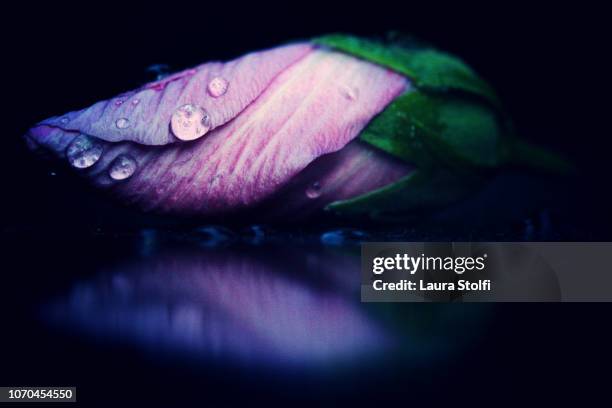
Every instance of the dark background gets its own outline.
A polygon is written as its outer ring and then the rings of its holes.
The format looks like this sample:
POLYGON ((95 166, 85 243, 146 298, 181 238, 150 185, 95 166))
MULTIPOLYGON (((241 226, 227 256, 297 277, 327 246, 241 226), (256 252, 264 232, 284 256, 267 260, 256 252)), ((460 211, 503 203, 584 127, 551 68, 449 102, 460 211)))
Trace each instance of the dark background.
MULTIPOLYGON (((522 136, 566 155, 577 164, 580 174, 567 180, 547 179, 536 187, 523 188, 515 181, 508 186, 513 195, 535 196, 544 201, 558 233, 542 237, 563 240, 611 240, 609 162, 610 134, 603 122, 609 117, 608 76, 603 64, 609 50, 606 13, 585 2, 547 5, 509 3, 485 5, 404 2, 400 5, 378 1, 342 5, 297 1, 274 5, 259 3, 247 6, 227 1, 212 6, 203 2, 196 6, 180 2, 141 6, 92 2, 69 7, 24 4, 4 15, 11 22, 2 28, 4 133, 0 177, 2 188, 2 254, 6 268, 0 267, 3 317, 0 384, 45 385, 77 382, 82 395, 99 395, 102 384, 115 388, 108 400, 123 398, 139 399, 127 385, 151 392, 151 400, 172 401, 179 391, 182 400, 207 397, 212 401, 266 400, 273 395, 286 400, 314 403, 362 399, 356 390, 362 390, 368 399, 381 400, 456 402, 482 400, 492 403, 511 400, 528 403, 599 396, 609 375, 610 336, 608 332, 610 308, 606 305, 495 305, 496 323, 461 358, 447 364, 442 371, 433 371, 426 366, 375 374, 379 381, 368 382, 367 371, 357 380, 320 385, 315 379, 293 384, 274 378, 256 378, 232 370, 203 372, 168 363, 152 363, 130 348, 103 348, 68 337, 54 335, 32 321, 29 312, 41 294, 57 291, 80 273, 73 268, 46 270, 46 260, 65 260, 67 265, 95 252, 97 260, 117 256, 116 248, 83 249, 91 240, 81 240, 73 231, 83 227, 95 230, 116 224, 114 204, 99 203, 100 198, 61 168, 51 168, 27 152, 20 137, 31 124, 50 116, 79 108, 137 86, 152 77, 144 71, 149 64, 166 63, 176 70, 212 59, 228 59, 253 50, 333 31, 377 36, 391 29, 408 32, 463 57, 497 89, 522 136), (64 256, 61 245, 71 249, 64 256)), ((511 200, 502 199, 471 215, 470 223, 481 217, 499 218, 516 204, 511 200)), ((466 236, 464 223, 453 235, 456 222, 434 227, 454 237, 466 236)), ((475 238, 494 239, 503 226, 494 224, 475 238)), ((522 215, 512 223, 524 226, 522 215)), ((507 237, 521 240, 521 232, 507 237)), ((505 192, 503 183, 494 192, 505 192)))

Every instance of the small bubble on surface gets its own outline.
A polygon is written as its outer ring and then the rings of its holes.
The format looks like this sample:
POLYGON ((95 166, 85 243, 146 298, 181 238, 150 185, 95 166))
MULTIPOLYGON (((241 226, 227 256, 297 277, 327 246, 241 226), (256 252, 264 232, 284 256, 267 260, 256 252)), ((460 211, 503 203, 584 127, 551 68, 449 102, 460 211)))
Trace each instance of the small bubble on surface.
POLYGON ((81 169, 90 167, 96 163, 102 155, 103 149, 102 144, 97 142, 90 137, 82 134, 77 136, 67 148, 66 152, 66 156, 71 166, 81 169))
POLYGON ((357 244, 369 240, 370 236, 365 232, 359 230, 347 228, 343 228, 326 232, 322 234, 320 239, 322 243, 326 245, 335 246, 357 244))
POLYGON ((194 140, 200 138, 210 130, 211 126, 210 118, 208 112, 201 107, 191 104, 186 104, 179 107, 172 116, 170 124, 171 131, 178 139, 186 141, 194 140))
POLYGON ((191 234, 185 237, 186 240, 192 242, 197 245, 203 247, 217 247, 229 244, 237 238, 235 233, 231 230, 225 227, 213 225, 209 225, 196 228, 191 234))
POLYGON ((137 164, 135 160, 129 155, 121 154, 114 159, 109 169, 109 176, 114 180, 118 181, 127 179, 133 175, 137 168, 137 164))
POLYGON ((207 90, 210 96, 217 98, 225 94, 229 85, 228 81, 221 77, 215 77, 208 83, 207 90))
POLYGON ((159 235, 156 229, 150 228, 144 228, 140 233, 139 250, 140 256, 151 256, 156 251, 159 244, 159 235))
POLYGON ((129 127, 130 125, 129 120, 126 118, 119 118, 115 123, 116 127, 120 129, 125 129, 129 127))
POLYGON ((140 101, 137 97, 136 99, 133 99, 131 103, 133 104, 131 105, 137 105, 141 102, 140 101))
POLYGON ((315 181, 315 182, 311 183, 306 190, 306 196, 311 199, 315 199, 321 196, 321 186, 319 182, 315 181))
POLYGON ((257 225, 252 225, 242 232, 243 239, 248 243, 254 245, 259 245, 264 243, 273 233, 273 231, 265 225, 257 225))

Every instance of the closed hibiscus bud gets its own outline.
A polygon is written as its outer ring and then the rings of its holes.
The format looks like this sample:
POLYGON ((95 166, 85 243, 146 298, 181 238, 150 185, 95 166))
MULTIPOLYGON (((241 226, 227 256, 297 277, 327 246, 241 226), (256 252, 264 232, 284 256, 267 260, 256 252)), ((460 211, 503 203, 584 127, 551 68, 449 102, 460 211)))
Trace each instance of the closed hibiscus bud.
POLYGON ((429 208, 450 203, 480 183, 491 170, 518 159, 557 168, 564 164, 554 157, 517 140, 492 88, 459 59, 429 48, 409 46, 399 42, 376 42, 343 35, 333 35, 250 54, 226 63, 206 63, 80 110, 40 122, 27 133, 27 140, 32 148, 49 150, 97 186, 108 190, 122 201, 147 211, 192 216, 214 216, 243 212, 247 217, 285 219, 303 218, 326 209, 341 216, 381 219, 407 216, 416 209, 429 208))

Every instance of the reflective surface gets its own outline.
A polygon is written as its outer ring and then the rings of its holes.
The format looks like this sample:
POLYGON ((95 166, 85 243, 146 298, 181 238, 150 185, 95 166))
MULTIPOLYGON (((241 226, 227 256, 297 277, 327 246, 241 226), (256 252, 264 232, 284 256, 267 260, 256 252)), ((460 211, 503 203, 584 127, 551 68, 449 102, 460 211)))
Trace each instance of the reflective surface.
POLYGON ((227 387, 250 385, 262 392, 280 381, 289 391, 310 384, 318 389, 331 380, 337 392, 369 381, 372 373, 385 376, 397 370, 417 371, 424 366, 436 367, 461 355, 492 320, 491 306, 458 308, 453 305, 365 304, 359 300, 360 253, 355 231, 334 230, 334 234, 353 238, 326 245, 319 235, 294 240, 265 226, 254 225, 240 231, 218 226, 204 226, 188 231, 149 229, 121 233, 55 234, 51 232, 4 234, 2 243, 12 267, 5 277, 4 320, 9 328, 3 336, 7 349, 18 351, 3 358, 13 378, 30 378, 35 370, 42 379, 61 379, 81 387, 105 381, 127 392, 119 383, 149 390, 150 381, 163 381, 171 385, 182 381, 199 383, 215 398, 226 398, 227 387))
POLYGON ((2 255, 1 307, 2 341, 0 383, 43 384, 72 384, 79 387, 79 399, 108 406, 120 400, 169 406, 197 402, 219 405, 267 402, 273 394, 276 402, 316 404, 329 400, 451 402, 468 390, 494 401, 519 380, 537 387, 544 371, 550 384, 567 381, 563 367, 599 361, 610 340, 605 325, 609 311, 606 305, 475 304, 364 304, 358 300, 360 241, 452 241, 591 240, 609 236, 609 229, 602 219, 587 224, 584 217, 595 215, 588 200, 563 200, 565 190, 539 189, 536 178, 503 176, 472 199, 429 217, 383 226, 327 223, 324 218, 311 225, 278 226, 254 224, 188 224, 174 220, 146 218, 72 187, 74 182, 59 168, 57 173, 42 169, 36 178, 52 198, 57 189, 70 195, 70 200, 25 200, 0 232, 2 255), (578 202, 588 205, 589 211, 569 211, 578 202), (568 352, 569 345, 581 345, 576 352, 568 352))
POLYGON ((55 324, 94 336, 102 336, 110 340, 121 338, 161 351, 179 352, 190 358, 218 358, 273 365, 305 365, 332 364, 381 355, 393 348, 395 336, 359 304, 359 258, 349 254, 322 253, 318 256, 300 251, 258 251, 235 249, 207 249, 156 254, 141 260, 121 263, 88 280, 74 284, 68 292, 45 308, 44 317, 55 324), (315 261, 319 267, 308 269, 315 261))
MULTIPOLYGON (((402 313, 414 313, 419 307, 414 305, 375 305, 360 303, 360 253, 356 238, 367 236, 354 231, 334 230, 334 234, 354 239, 343 244, 337 239, 330 245, 288 241, 283 247, 270 242, 262 226, 254 226, 239 235, 224 227, 204 226, 187 233, 179 233, 149 229, 117 239, 103 234, 97 237, 102 247, 127 245, 135 247, 137 255, 124 257, 107 265, 92 265, 91 273, 77 278, 56 296, 42 302, 40 316, 45 323, 64 332, 109 343, 123 341, 152 352, 152 358, 164 352, 173 358, 204 362, 211 359, 228 363, 281 368, 287 366, 311 369, 372 364, 376 360, 385 361, 390 354, 409 361, 427 349, 432 339, 412 328, 414 317, 402 313)), ((440 308, 438 315, 431 318, 433 325, 450 319, 452 311, 440 308)), ((473 324, 480 321, 482 312, 461 317, 461 324, 473 324)), ((329 232, 322 235, 321 241, 327 243, 329 232)))
MULTIPOLYGON (((79 401, 146 401, 165 405, 193 401, 221 404, 276 400, 316 404, 322 400, 403 400, 414 395, 414 401, 448 401, 476 384, 488 395, 497 395, 518 378, 538 376, 525 368, 527 363, 549 368, 576 358, 582 359, 592 348, 568 355, 565 344, 581 344, 607 312, 605 305, 576 305, 570 310, 561 305, 447 304, 366 304, 359 301, 359 242, 368 239, 417 239, 405 231, 381 233, 350 228, 336 228, 313 231, 279 231, 263 224, 238 228, 204 225, 187 229, 146 228, 131 231, 73 230, 19 230, 0 234, 5 265, 2 284, 3 361, 1 381, 74 384, 79 388, 79 401)), ((607 336, 588 337, 589 344, 606 343, 607 336)))

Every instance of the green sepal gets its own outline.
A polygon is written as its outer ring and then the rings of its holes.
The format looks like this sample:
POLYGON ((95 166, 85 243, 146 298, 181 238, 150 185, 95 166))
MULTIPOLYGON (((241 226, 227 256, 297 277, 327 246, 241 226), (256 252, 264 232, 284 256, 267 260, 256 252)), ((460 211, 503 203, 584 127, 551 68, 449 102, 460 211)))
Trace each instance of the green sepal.
POLYGON ((369 40, 346 35, 336 34, 313 39, 314 43, 381 65, 408 77, 412 86, 386 107, 384 111, 372 120, 359 136, 360 140, 416 166, 416 170, 403 179, 382 188, 351 199, 332 203, 325 208, 346 216, 367 216, 378 220, 403 219, 410 213, 445 205, 462 197, 479 185, 489 171, 505 164, 518 164, 561 173, 570 169, 566 162, 553 154, 524 142, 515 136, 512 124, 493 89, 459 58, 431 48, 395 40, 385 42, 369 40))
POLYGON ((463 98, 449 96, 429 95, 416 90, 399 96, 378 116, 372 120, 360 135, 360 139, 378 148, 417 166, 428 169, 443 165, 452 167, 463 166, 495 167, 505 159, 506 151, 502 143, 503 130, 495 112, 485 105, 463 98))

